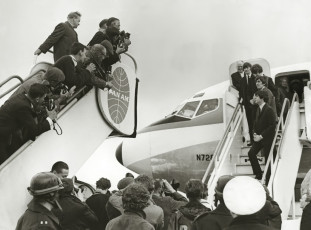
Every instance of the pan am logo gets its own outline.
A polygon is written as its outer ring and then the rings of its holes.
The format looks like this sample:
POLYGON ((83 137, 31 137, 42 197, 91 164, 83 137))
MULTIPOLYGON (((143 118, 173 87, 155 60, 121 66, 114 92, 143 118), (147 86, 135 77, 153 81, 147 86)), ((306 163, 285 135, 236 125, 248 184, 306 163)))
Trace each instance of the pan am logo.
POLYGON ((108 106, 110 115, 112 119, 116 124, 120 124, 124 119, 127 113, 129 104, 130 96, 130 92, 129 83, 126 72, 125 71, 122 67, 117 67, 113 72, 113 79, 112 83, 113 87, 109 90, 108 97, 108 106))

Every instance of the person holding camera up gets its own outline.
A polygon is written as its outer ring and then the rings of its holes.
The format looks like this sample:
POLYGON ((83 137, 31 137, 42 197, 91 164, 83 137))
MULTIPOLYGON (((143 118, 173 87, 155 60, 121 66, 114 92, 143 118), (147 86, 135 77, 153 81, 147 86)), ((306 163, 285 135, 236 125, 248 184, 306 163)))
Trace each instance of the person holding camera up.
POLYGON ((38 135, 49 130, 53 127, 53 123, 57 118, 57 114, 55 110, 50 111, 46 110, 48 117, 40 122, 37 121, 37 116, 36 109, 42 105, 47 95, 48 90, 46 86, 41 84, 36 83, 30 86, 28 94, 19 94, 9 99, 1 106, 0 111, 0 164, 2 163, 9 157, 24 143, 29 140, 35 140, 38 135))

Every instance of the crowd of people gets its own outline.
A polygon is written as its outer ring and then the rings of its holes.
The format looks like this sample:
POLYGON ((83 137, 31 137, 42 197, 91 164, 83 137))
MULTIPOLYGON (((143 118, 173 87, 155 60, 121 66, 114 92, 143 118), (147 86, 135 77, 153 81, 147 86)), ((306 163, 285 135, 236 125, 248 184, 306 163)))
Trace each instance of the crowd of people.
POLYGON ((154 179, 146 175, 139 175, 135 178, 131 173, 127 173, 117 184, 117 190, 110 191, 111 183, 109 179, 101 177, 97 180, 95 193, 83 197, 79 188, 75 183, 77 178, 68 178, 69 168, 65 162, 59 161, 54 164, 50 172, 37 173, 31 180, 28 190, 33 197, 29 204, 27 209, 18 221, 16 230, 35 229, 62 229, 119 230, 128 229, 189 230, 210 229, 214 230, 229 229, 281 229, 281 210, 279 206, 269 195, 269 190, 257 180, 246 176, 236 176, 224 175, 219 178, 215 190, 215 201, 213 206, 201 201, 209 194, 206 187, 199 179, 190 179, 184 186, 186 196, 165 179, 154 179))
POLYGON ((83 87, 90 87, 95 86, 102 89, 112 88, 111 66, 120 60, 120 54, 126 52, 131 43, 130 38, 130 34, 120 30, 120 20, 114 17, 102 20, 99 24, 99 30, 90 41, 87 47, 79 42, 75 29, 79 26, 82 15, 78 12, 72 12, 68 14, 67 21, 63 23, 59 23, 51 34, 33 54, 37 55, 48 52, 53 46, 53 54, 55 63, 45 71, 39 71, 21 85, 0 108, 0 165, 17 150, 21 146, 29 140, 34 140, 40 134, 49 130, 53 129, 57 120, 57 113, 67 102, 74 93, 74 92, 83 87))

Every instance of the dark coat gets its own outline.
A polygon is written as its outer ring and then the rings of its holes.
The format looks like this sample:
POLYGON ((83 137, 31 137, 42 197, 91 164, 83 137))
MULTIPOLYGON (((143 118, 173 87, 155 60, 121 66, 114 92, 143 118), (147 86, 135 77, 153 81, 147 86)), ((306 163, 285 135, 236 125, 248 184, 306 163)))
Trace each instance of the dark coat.
POLYGON ((223 229, 226 230, 275 230, 275 229, 265 225, 261 224, 258 219, 255 215, 248 215, 244 216, 239 216, 233 219, 229 226, 229 227, 223 229))
POLYGON ((262 142, 263 140, 263 145, 268 144, 270 144, 274 137, 276 124, 276 115, 272 108, 268 105, 266 103, 263 107, 261 112, 259 113, 260 109, 258 105, 256 116, 256 118, 254 122, 253 132, 263 137, 262 142))
POLYGON ((106 209, 106 205, 109 199, 110 195, 110 194, 95 193, 95 194, 90 197, 86 200, 86 203, 92 210, 96 215, 99 221, 99 224, 93 229, 105 229, 106 226, 109 221, 108 215, 106 209))
POLYGON ((54 62, 55 62, 60 58, 65 55, 69 55, 71 47, 74 42, 78 42, 78 37, 76 32, 69 22, 64 22, 66 23, 59 23, 51 34, 39 48, 43 53, 46 53, 52 46, 54 47, 53 52, 54 58, 54 62))
POLYGON ((300 230, 310 230, 311 226, 311 203, 309 203, 303 210, 301 221, 300 228, 300 230))
POLYGON ((18 130, 23 129, 27 130, 27 140, 32 139, 30 140, 35 140, 36 136, 37 136, 46 131, 50 130, 50 126, 47 120, 37 123, 35 119, 37 115, 34 110, 31 102, 28 97, 24 94, 20 94, 11 98, 5 102, 0 109, 0 138, 6 138, 18 130))
POLYGON ((202 214, 195 219, 192 225, 192 230, 201 230, 205 229, 212 230, 221 230, 229 225, 233 219, 233 218, 230 212, 224 203, 220 203, 214 211, 208 212, 202 214))
POLYGON ((98 33, 97 31, 91 40, 88 44, 88 46, 92 46, 96 44, 99 44, 106 39, 107 39, 107 37, 104 32, 100 31, 98 31, 98 33))
POLYGON ((63 229, 60 226, 58 218, 50 211, 43 206, 39 203, 33 200, 28 204, 28 208, 18 221, 16 228, 16 230, 21 230, 38 229, 55 230, 59 230, 63 229))
POLYGON ((244 76, 241 80, 240 83, 240 89, 239 94, 240 98, 243 98, 243 100, 242 104, 246 107, 251 107, 252 105, 250 102, 250 101, 253 97, 254 93, 258 90, 257 89, 255 81, 255 78, 252 74, 251 76, 248 80, 248 84, 246 78, 247 77, 245 73, 244 76))
POLYGON ((76 197, 72 195, 66 194, 62 194, 59 199, 59 203, 62 208, 62 212, 58 212, 57 210, 54 212, 58 217, 62 227, 67 230, 84 230, 88 228, 93 228, 98 225, 98 220, 96 216, 93 212, 87 205, 83 203, 76 197))
POLYGON ((172 194, 172 197, 170 196, 161 197, 156 195, 153 195, 152 198, 156 205, 157 205, 163 209, 164 215, 164 228, 162 229, 166 230, 168 227, 168 226, 172 213, 176 211, 182 206, 186 205, 187 201, 188 200, 177 192, 176 192, 172 194))
POLYGON ((154 230, 154 227, 144 219, 145 217, 143 212, 133 212, 125 211, 125 213, 120 216, 115 218, 110 221, 109 222, 106 227, 106 230, 122 230, 126 229, 133 230, 154 230))
POLYGON ((232 85, 239 91, 240 91, 240 82, 242 78, 241 74, 238 72, 236 72, 232 74, 231 77, 232 81, 232 85))

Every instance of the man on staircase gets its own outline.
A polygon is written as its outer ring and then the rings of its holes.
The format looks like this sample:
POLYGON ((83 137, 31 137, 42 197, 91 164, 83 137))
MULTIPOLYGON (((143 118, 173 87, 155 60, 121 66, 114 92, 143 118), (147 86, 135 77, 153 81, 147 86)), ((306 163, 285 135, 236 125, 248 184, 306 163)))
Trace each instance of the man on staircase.
POLYGON ((254 174, 256 179, 262 179, 262 171, 259 164, 258 160, 256 156, 261 149, 264 152, 265 161, 267 161, 269 154, 272 142, 274 137, 276 124, 276 116, 272 108, 265 103, 268 101, 268 96, 267 92, 263 91, 257 91, 254 95, 254 101, 258 106, 256 113, 256 117, 254 122, 253 131, 253 136, 254 142, 248 154, 254 174))

